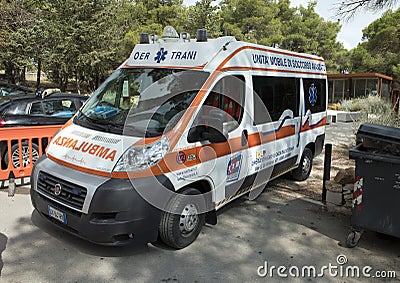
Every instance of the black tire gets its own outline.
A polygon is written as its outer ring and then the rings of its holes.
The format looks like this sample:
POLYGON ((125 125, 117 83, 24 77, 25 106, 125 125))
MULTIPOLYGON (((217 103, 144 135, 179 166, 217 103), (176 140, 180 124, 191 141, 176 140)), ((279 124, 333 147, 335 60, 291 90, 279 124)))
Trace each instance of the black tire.
POLYGON ((205 222, 205 214, 199 214, 199 208, 204 206, 204 204, 198 204, 186 196, 190 195, 200 195, 201 193, 197 189, 191 188, 185 188, 171 200, 168 206, 168 211, 177 212, 177 214, 163 211, 159 227, 159 239, 165 244, 176 249, 181 249, 189 245, 196 240, 205 222))
POLYGON ((309 176, 311 172, 312 169, 313 155, 312 151, 308 148, 305 148, 299 164, 298 168, 292 170, 291 174, 293 178, 294 179, 298 181, 302 181, 306 180, 309 176))
MULTIPOLYGON (((18 144, 19 143, 15 144, 11 147, 11 156, 12 164, 14 168, 18 168, 20 167, 19 160, 19 148, 18 144)), ((30 163, 29 154, 29 143, 27 142, 22 142, 22 155, 23 153, 22 160, 23 166, 21 167, 25 167, 30 163)), ((32 143, 32 158, 33 164, 39 157, 39 150, 38 146, 34 143, 32 143)), ((6 167, 8 167, 8 152, 7 150, 4 154, 3 159, 6 167)))

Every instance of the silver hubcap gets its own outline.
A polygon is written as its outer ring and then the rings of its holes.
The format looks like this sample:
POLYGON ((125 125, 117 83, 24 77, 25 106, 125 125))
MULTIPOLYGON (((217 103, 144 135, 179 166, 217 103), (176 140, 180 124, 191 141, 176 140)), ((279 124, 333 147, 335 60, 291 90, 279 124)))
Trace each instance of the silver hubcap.
POLYGON ((311 167, 311 161, 306 155, 303 161, 302 168, 302 170, 304 175, 308 173, 311 167))
POLYGON ((193 204, 187 204, 184 208, 181 214, 179 226, 181 233, 187 234, 193 231, 197 225, 199 221, 199 218, 197 209, 195 205, 193 204))
MULTIPOLYGON (((30 158, 29 147, 27 146, 22 146, 22 161, 23 167, 26 167, 30 162, 30 158)), ((19 152, 19 148, 18 148, 12 152, 12 163, 15 168, 16 168, 20 167, 19 152)), ((39 157, 39 155, 36 149, 32 148, 32 159, 34 163, 39 157)))

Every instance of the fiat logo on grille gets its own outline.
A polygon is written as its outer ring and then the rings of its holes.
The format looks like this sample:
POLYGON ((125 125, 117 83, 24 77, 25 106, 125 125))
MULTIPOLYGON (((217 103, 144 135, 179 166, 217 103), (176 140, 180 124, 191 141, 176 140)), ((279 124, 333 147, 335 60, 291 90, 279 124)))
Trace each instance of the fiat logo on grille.
POLYGON ((57 183, 54 187, 54 192, 56 196, 59 196, 60 195, 62 190, 62 186, 61 185, 57 183))

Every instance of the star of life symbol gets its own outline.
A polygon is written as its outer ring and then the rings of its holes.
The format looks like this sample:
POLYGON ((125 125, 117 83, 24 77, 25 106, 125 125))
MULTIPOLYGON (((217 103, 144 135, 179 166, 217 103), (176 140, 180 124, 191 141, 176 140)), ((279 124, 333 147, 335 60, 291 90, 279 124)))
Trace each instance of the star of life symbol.
POLYGON ((309 89, 309 101, 312 106, 316 106, 315 105, 317 101, 317 89, 314 84, 311 84, 310 88, 309 89))
POLYGON ((164 48, 161 48, 157 53, 157 54, 154 59, 157 63, 161 63, 160 62, 165 60, 166 58, 167 53, 168 55, 168 51, 164 50, 164 48))

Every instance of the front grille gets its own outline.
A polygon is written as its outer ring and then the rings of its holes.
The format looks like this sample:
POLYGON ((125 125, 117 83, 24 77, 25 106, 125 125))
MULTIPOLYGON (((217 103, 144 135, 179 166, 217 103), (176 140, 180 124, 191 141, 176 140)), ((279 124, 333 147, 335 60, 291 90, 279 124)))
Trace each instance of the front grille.
POLYGON ((82 216, 82 213, 70 208, 60 204, 52 200, 47 197, 40 194, 38 194, 38 196, 41 200, 46 202, 48 204, 54 208, 61 210, 63 212, 64 212, 80 217, 82 216))
POLYGON ((37 184, 38 190, 48 196, 74 208, 81 210, 83 206, 87 192, 87 189, 85 188, 58 178, 42 171, 40 171, 38 177, 37 184), (56 195, 56 188, 61 189, 59 195, 56 195))

